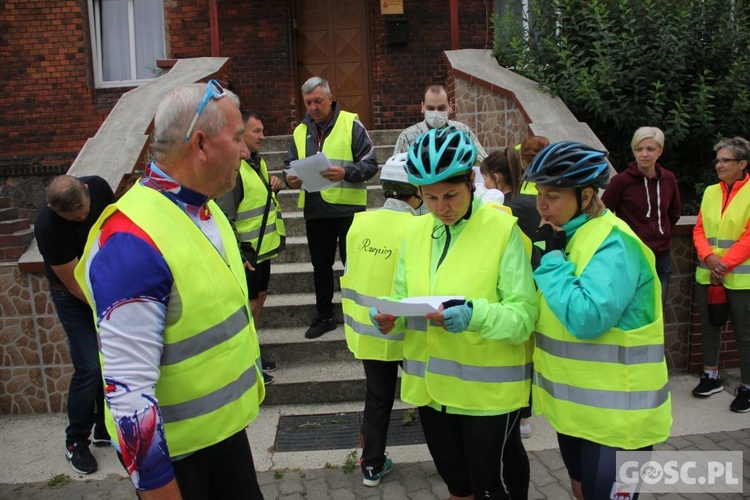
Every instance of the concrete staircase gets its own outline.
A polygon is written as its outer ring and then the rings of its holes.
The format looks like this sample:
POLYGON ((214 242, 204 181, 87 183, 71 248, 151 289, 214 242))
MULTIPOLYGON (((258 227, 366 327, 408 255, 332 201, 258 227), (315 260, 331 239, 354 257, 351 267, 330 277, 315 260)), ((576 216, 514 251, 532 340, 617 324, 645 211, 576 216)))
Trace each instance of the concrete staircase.
POLYGON ((28 215, 24 218, 19 212, 18 208, 11 206, 11 199, 8 197, 0 197, 0 262, 6 262, 17 261, 24 252, 28 244, 33 240, 34 236, 33 230, 30 226, 28 215))
MULTIPOLYGON (((273 373, 274 383, 268 386, 264 405, 304 405, 364 401, 365 385, 363 369, 347 348, 344 337, 338 279, 344 270, 337 254, 334 272, 336 278, 334 301, 337 329, 314 340, 304 339, 304 333, 316 314, 312 269, 308 250, 302 211, 297 208, 298 190, 283 189, 278 195, 287 233, 286 250, 272 262, 269 292, 258 328, 263 357, 277 361, 279 369, 273 373)), ((265 137, 261 152, 267 163, 270 173, 279 175, 292 137, 288 136, 265 137)), ((369 132, 377 151, 378 162, 381 167, 391 155, 400 130, 369 132)), ((368 182, 368 210, 382 206, 384 200, 378 174, 368 182)))

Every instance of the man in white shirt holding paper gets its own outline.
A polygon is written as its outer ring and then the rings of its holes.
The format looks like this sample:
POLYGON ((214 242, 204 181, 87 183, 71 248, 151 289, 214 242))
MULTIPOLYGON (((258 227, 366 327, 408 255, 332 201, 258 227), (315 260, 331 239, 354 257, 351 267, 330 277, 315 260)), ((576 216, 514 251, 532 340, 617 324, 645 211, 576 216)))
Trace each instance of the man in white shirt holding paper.
POLYGON ((373 145, 366 130, 357 115, 340 109, 334 100, 328 82, 320 77, 312 77, 303 84, 301 90, 307 112, 302 122, 295 129, 292 143, 284 163, 287 168, 293 161, 311 156, 320 152, 324 152, 332 165, 320 174, 335 184, 319 192, 306 192, 299 177, 285 174, 285 181, 291 189, 301 188, 299 206, 303 208, 309 249, 313 266, 317 315, 305 334, 306 338, 313 339, 335 329, 332 300, 334 287, 333 266, 337 246, 342 262, 346 262, 346 235, 356 213, 366 210, 367 193, 365 183, 377 173, 378 166, 373 145))

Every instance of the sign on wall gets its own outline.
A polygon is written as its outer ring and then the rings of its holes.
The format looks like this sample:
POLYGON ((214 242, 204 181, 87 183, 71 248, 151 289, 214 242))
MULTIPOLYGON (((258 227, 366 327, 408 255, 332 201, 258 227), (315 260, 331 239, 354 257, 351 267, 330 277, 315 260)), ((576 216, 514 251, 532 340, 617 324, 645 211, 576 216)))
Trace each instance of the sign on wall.
POLYGON ((380 4, 381 8, 381 14, 385 15, 400 14, 404 14, 403 5, 403 0, 381 0, 380 4))

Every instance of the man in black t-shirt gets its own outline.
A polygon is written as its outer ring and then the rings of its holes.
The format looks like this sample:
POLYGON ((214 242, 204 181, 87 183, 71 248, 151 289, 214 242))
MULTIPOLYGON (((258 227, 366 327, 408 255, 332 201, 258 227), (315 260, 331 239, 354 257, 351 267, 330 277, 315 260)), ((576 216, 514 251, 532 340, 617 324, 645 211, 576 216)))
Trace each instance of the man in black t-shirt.
POLYGON ((67 336, 70 355, 74 370, 69 389, 68 400, 68 412, 69 424, 66 430, 66 456, 75 471, 82 474, 92 473, 99 467, 89 449, 89 439, 94 426, 94 445, 107 446, 110 442, 103 420, 103 385, 98 353, 97 335, 92 312, 80 287, 74 277, 74 270, 83 252, 89 231, 107 205, 114 202, 113 191, 105 180, 95 176, 78 178, 64 175, 54 178, 46 190, 47 204, 39 211, 35 223, 35 235, 43 260, 51 296, 56 308, 58 316, 67 336))

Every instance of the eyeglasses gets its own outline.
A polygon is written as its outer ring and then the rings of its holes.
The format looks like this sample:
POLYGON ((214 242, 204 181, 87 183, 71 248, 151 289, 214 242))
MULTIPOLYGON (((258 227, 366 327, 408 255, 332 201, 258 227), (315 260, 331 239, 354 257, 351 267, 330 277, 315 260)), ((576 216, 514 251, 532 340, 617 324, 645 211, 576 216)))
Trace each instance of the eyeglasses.
POLYGON ((205 107, 211 99, 217 100, 227 95, 227 91, 223 89, 217 80, 212 79, 207 82, 207 87, 204 95, 201 101, 186 133, 184 139, 185 142, 189 141, 198 119, 205 107))
POLYGON ((731 158, 715 158, 714 161, 714 165, 721 163, 723 165, 725 165, 731 162, 735 162, 740 161, 739 159, 731 158))

